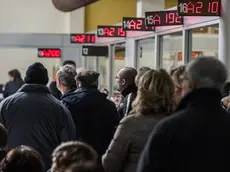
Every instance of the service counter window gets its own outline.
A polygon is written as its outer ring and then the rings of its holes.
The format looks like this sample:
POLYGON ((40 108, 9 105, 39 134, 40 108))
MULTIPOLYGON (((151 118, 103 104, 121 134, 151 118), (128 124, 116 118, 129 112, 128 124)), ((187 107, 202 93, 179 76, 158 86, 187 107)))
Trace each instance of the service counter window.
POLYGON ((150 68, 154 68, 156 65, 155 48, 155 39, 153 38, 149 38, 147 39, 139 40, 137 43, 138 47, 137 56, 137 67, 138 69, 143 66, 150 67, 150 68))
POLYGON ((219 25, 211 25, 213 26, 208 26, 200 28, 193 29, 192 32, 192 59, 202 56, 213 56, 218 57, 218 41, 219 25))
POLYGON ((170 69, 176 66, 182 65, 183 64, 182 57, 182 32, 175 32, 177 33, 172 33, 168 35, 163 35, 162 41, 163 41, 162 53, 161 62, 161 67, 168 71, 170 71, 170 69))
POLYGON ((94 56, 87 56, 85 57, 86 59, 86 68, 92 70, 96 71, 96 57, 94 56))
POLYGON ((99 84, 99 89, 104 89, 104 88, 108 89, 109 87, 108 88, 109 80, 109 58, 107 57, 98 57, 98 71, 96 71, 100 73, 99 84))

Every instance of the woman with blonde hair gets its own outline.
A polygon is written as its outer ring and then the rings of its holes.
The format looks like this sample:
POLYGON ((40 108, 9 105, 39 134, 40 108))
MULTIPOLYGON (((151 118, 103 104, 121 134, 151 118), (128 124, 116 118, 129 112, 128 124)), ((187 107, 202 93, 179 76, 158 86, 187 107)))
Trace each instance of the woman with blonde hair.
POLYGON ((136 171, 138 161, 141 153, 144 147, 150 133, 160 120, 171 113, 174 107, 174 84, 171 78, 165 70, 161 69, 159 70, 150 70, 145 73, 140 79, 138 83, 138 89, 137 96, 133 104, 133 109, 130 115, 122 119, 119 125, 112 141, 106 153, 102 158, 102 162, 105 172, 132 172, 136 171))

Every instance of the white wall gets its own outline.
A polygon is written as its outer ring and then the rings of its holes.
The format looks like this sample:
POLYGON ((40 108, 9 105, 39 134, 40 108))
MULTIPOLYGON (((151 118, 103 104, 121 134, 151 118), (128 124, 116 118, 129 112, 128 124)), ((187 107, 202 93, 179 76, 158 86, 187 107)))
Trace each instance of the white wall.
POLYGON ((68 31, 67 18, 68 20, 69 14, 67 13, 63 13, 55 9, 52 4, 51 0, 1 0, 0 13, 0 19, 1 23, 0 32, 5 32, 9 33, 13 32, 20 33, 28 33, 26 32, 35 33, 67 33, 68 31))
POLYGON ((23 78, 24 78, 26 70, 32 63, 37 62, 41 62, 48 70, 49 78, 51 81, 53 73, 52 71, 54 65, 59 63, 59 59, 47 59, 37 58, 37 49, 33 48, 4 48, 0 48, 0 57, 2 62, 0 64, 0 84, 5 84, 8 80, 8 71, 13 69, 16 68, 21 72, 23 78))
MULTIPOLYGON (((80 32, 81 34, 84 30, 84 8, 79 9, 74 11, 70 13, 64 13, 59 11, 55 8, 50 0, 1 0, 0 13, 0 20, 1 22, 0 33, 40 33, 55 34, 53 33, 62 34, 68 34, 72 32, 76 33, 80 32)), ((50 81, 52 80, 53 70, 53 66, 61 64, 59 59, 41 59, 37 58, 37 48, 21 48, 0 48, 0 58, 2 59, 2 63, 0 63, 0 85, 8 81, 8 77, 7 74, 10 69, 16 68, 20 70, 24 74, 29 65, 37 61, 41 62, 47 67, 49 74, 50 81)))
POLYGON ((145 16, 145 12, 149 11, 162 10, 164 9, 164 0, 137 0, 137 17, 143 17, 145 16))

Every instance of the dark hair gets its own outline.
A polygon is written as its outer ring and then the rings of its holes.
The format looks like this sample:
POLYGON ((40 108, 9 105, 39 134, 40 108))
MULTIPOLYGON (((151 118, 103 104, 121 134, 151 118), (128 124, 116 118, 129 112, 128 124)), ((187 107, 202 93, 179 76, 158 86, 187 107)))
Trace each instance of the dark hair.
POLYGON ((14 78, 14 80, 13 80, 15 84, 17 89, 19 89, 24 83, 23 78, 22 80, 20 72, 16 69, 14 69, 10 71, 9 70, 8 75, 14 78))
POLYGON ((63 62, 63 66, 68 65, 73 65, 76 69, 76 63, 74 61, 70 60, 67 60, 63 62))
POLYGON ((90 70, 85 70, 87 71, 80 72, 76 75, 75 79, 80 82, 82 86, 87 86, 85 87, 89 86, 96 87, 98 86, 98 79, 100 75, 100 74, 94 71, 90 70))
POLYGON ((27 146, 19 146, 19 147, 12 149, 1 162, 1 172, 33 172, 44 172, 44 166, 41 157, 39 153, 33 149, 27 146))
POLYGON ((84 143, 74 141, 76 142, 69 142, 61 144, 60 146, 55 149, 52 155, 53 157, 53 163, 52 167, 51 172, 63 172, 74 165, 75 167, 78 166, 97 166, 97 154, 95 150, 90 146, 84 143))

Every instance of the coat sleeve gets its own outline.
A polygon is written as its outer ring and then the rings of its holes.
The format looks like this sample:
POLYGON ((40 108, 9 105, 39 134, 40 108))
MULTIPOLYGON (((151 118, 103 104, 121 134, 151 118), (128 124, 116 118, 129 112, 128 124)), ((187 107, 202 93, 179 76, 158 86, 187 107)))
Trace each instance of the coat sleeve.
POLYGON ((102 162, 105 172, 117 172, 122 171, 126 160, 126 157, 128 153, 129 144, 131 139, 131 133, 129 133, 130 129, 129 131, 130 126, 129 123, 131 121, 127 121, 127 118, 124 118, 120 123, 115 133, 114 137, 109 146, 105 154, 102 158, 102 162))
POLYGON ((9 84, 7 82, 3 91, 3 97, 5 98, 9 96, 9 84))
POLYGON ((61 132, 60 134, 60 138, 61 142, 71 141, 76 140, 76 132, 75 125, 73 121, 72 117, 69 111, 66 107, 63 107, 63 117, 61 122, 62 122, 61 132))
POLYGON ((140 158, 137 170, 137 172, 157 172, 168 171, 168 168, 170 168, 170 162, 169 157, 170 153, 169 146, 170 143, 169 142, 170 139, 166 134, 167 131, 165 126, 161 125, 158 125, 151 134, 143 152, 140 158))
POLYGON ((6 128, 6 123, 4 115, 6 114, 6 99, 4 100, 0 103, 0 123, 4 125, 6 128))

